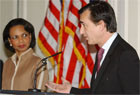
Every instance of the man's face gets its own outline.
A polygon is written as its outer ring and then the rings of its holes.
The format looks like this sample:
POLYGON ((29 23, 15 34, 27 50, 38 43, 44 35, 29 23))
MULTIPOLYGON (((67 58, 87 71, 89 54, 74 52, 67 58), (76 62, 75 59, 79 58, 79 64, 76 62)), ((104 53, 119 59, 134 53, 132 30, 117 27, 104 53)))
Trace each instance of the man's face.
POLYGON ((89 10, 85 10, 81 15, 80 13, 80 22, 81 26, 80 30, 80 34, 84 36, 83 37, 88 41, 88 44, 98 44, 98 42, 101 36, 100 28, 98 24, 95 24, 91 21, 90 16, 90 11, 89 10))

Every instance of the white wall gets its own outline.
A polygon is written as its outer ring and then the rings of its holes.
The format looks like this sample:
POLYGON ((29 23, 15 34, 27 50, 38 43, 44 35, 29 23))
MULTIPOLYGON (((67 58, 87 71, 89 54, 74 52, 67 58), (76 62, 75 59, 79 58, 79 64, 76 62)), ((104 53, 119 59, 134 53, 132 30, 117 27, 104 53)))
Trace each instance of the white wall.
MULTIPOLYGON (((34 25, 35 29, 36 39, 38 36, 38 34, 40 30, 43 23, 46 12, 47 7, 48 3, 49 0, 4 0, 0 0, 0 60, 1 58, 4 62, 7 58, 7 53, 9 56, 9 52, 5 51, 5 49, 3 45, 2 34, 4 28, 7 23, 13 18, 17 17, 18 14, 20 18, 21 17, 26 19, 29 21, 34 25), (17 6, 18 4, 18 2, 16 1, 19 1, 19 6, 17 6), (19 13, 16 11, 19 10, 19 13)), ((140 17, 140 0, 109 0, 113 6, 114 10, 115 8, 118 24, 118 31, 122 37, 132 45, 137 51, 140 57, 140 17)), ((43 57, 43 55, 37 45, 36 46, 36 52, 39 56, 43 57)))
POLYGON ((139 54, 139 58, 140 56, 140 0, 139 0, 137 4, 138 8, 138 39, 137 37, 138 43, 137 42, 138 45, 138 49, 137 50, 139 54))
MULTIPOLYGON (((50 0, 19 0, 19 17, 25 18, 26 19, 32 23, 35 29, 36 40, 38 38, 38 34, 43 24, 45 15, 46 15, 46 10, 48 5, 48 1, 50 0)), ((44 56, 41 52, 37 44, 36 45, 36 49, 35 47, 36 52, 39 56, 44 57, 44 56)))
POLYGON ((11 21, 11 18, 15 18, 16 16, 17 11, 15 10, 17 9, 16 6, 16 0, 0 0, 0 60, 1 58, 4 62, 6 58, 7 60, 7 54, 11 55, 9 54, 10 53, 6 51, 6 52, 5 54, 5 49, 3 43, 2 33, 5 26, 10 19, 11 21))
MULTIPOLYGON (((24 18, 28 20, 28 21, 32 23, 35 29, 35 34, 37 39, 38 35, 38 34, 44 21, 44 16, 45 18, 46 10, 48 5, 48 1, 50 0, 0 0, 0 40, 1 38, 0 43, 0 60, 1 58, 4 62, 6 60, 8 56, 11 56, 11 53, 5 49, 4 44, 3 46, 3 42, 2 33, 6 24, 12 19, 17 17, 17 15, 22 18, 24 18), (19 1, 19 6, 17 5, 18 3, 19 1), (17 12, 19 9, 19 13, 17 12)), ((37 44, 36 45, 35 50, 38 55, 42 57, 44 57, 44 56, 41 52, 37 44)))

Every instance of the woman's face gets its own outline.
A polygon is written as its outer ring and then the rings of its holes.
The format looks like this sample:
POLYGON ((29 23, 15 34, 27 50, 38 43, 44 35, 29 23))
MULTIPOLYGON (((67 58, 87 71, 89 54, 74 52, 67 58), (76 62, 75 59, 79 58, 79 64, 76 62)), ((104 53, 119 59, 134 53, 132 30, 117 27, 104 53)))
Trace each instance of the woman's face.
POLYGON ((28 33, 24 28, 24 26, 20 25, 15 26, 11 27, 10 31, 9 32, 10 37, 9 40, 10 43, 15 50, 15 51, 17 54, 18 55, 19 55, 24 52, 29 48, 31 40, 31 34, 28 33))

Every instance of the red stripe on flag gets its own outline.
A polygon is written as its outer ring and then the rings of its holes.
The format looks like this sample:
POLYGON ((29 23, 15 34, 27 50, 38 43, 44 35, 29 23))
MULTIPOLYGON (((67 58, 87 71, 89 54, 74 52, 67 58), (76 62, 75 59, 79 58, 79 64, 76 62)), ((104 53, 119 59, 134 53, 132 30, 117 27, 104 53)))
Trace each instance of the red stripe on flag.
POLYGON ((94 62, 90 54, 89 52, 86 59, 88 60, 86 60, 87 64, 88 67, 91 74, 92 74, 94 65, 94 62))
POLYGON ((73 23, 68 20, 67 19, 67 24, 66 22, 67 27, 71 27, 69 28, 74 32, 75 32, 77 28, 73 23))
POLYGON ((39 37, 43 45, 46 49, 47 50, 52 54, 55 54, 55 52, 51 46, 50 46, 41 32, 39 33, 39 37))
MULTIPOLYGON (((62 83, 61 76, 62 78, 63 70, 63 60, 61 60, 60 63, 57 64, 61 64, 60 65, 59 78, 60 78, 58 82, 58 83, 62 83)), ((62 59, 62 56, 61 57, 62 59)))
POLYGON ((66 79, 70 81, 71 83, 74 76, 75 69, 77 60, 76 57, 76 55, 75 55, 73 50, 71 57, 72 60, 70 60, 67 72, 66 77, 66 79))
POLYGON ((57 19, 59 22, 60 20, 59 16, 60 12, 55 6, 52 2, 52 0, 50 0, 49 10, 50 8, 50 10, 57 19))
POLYGON ((82 4, 82 7, 86 5, 87 3, 86 4, 85 0, 80 0, 82 4))
POLYGON ((79 16, 78 11, 78 9, 73 5, 72 4, 71 11, 75 16, 79 16))
POLYGON ((90 87, 85 79, 84 80, 84 86, 83 84, 81 88, 89 88, 90 87))
POLYGON ((48 31, 52 31, 48 33, 52 34, 51 35, 56 41, 57 42, 58 37, 58 33, 55 29, 53 25, 49 22, 48 18, 45 18, 45 25, 48 30, 48 31))

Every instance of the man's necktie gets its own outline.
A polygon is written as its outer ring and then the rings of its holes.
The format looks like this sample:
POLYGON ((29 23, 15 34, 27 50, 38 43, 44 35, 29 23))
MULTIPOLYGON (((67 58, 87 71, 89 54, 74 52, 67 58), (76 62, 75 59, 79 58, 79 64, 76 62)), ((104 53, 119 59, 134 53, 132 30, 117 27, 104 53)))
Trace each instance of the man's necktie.
POLYGON ((97 63, 98 61, 97 66, 97 73, 99 71, 100 67, 100 62, 102 58, 104 51, 103 47, 102 49, 101 47, 98 52, 98 55, 97 59, 98 57, 97 63))

